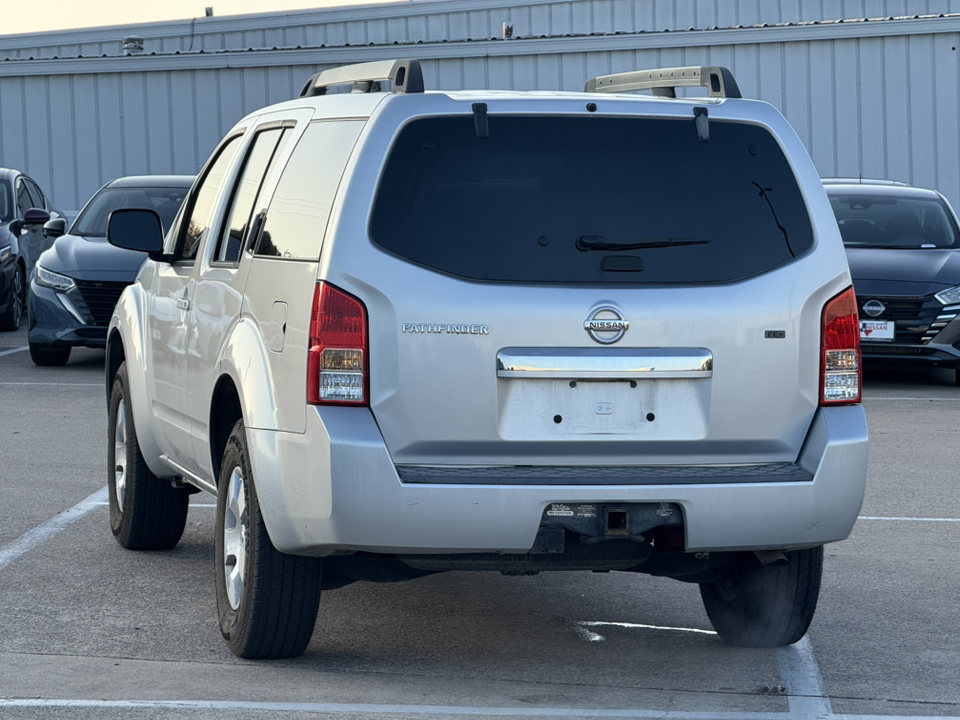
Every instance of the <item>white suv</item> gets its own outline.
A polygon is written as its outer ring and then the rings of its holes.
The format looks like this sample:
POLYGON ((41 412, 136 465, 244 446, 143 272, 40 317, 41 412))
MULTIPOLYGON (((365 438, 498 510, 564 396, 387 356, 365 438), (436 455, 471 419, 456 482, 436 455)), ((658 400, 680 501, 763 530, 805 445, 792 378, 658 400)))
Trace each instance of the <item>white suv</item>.
POLYGON ((857 307, 837 225, 814 166, 784 118, 766 103, 741 99, 735 81, 724 68, 678 68, 595 78, 584 92, 425 92, 416 60, 341 67, 311 77, 300 98, 248 115, 228 134, 200 174, 166 239, 150 210, 115 211, 109 224, 110 242, 150 253, 135 284, 124 290, 110 325, 107 354, 111 524, 119 543, 132 549, 170 548, 182 535, 190 492, 205 490, 217 497, 216 582, 220 627, 232 650, 243 657, 286 657, 302 653, 313 633, 320 592, 358 580, 403 581, 446 570, 492 570, 524 576, 546 570, 621 570, 698 582, 708 615, 722 638, 738 645, 771 646, 799 641, 814 615, 825 543, 847 538, 860 508, 865 485, 868 433, 862 407, 857 307), (675 86, 705 85, 709 97, 675 98, 675 86), (647 87, 660 97, 626 94, 647 87))

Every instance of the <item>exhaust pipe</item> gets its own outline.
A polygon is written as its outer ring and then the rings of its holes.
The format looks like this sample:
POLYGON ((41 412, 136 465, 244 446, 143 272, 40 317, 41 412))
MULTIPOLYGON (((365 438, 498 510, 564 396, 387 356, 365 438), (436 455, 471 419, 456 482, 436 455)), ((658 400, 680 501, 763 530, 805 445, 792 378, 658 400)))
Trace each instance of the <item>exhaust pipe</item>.
POLYGON ((784 566, 790 562, 783 551, 777 550, 758 550, 753 552, 758 560, 765 566, 784 566))

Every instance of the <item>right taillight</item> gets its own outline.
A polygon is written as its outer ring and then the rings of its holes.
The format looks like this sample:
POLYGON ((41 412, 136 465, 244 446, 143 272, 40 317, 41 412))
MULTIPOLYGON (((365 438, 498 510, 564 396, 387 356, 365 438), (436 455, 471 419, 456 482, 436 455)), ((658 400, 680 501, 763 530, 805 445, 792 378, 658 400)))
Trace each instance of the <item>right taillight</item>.
POLYGON ((861 370, 860 329, 856 298, 854 288, 850 287, 827 303, 824 308, 822 319, 821 356, 821 386, 820 405, 852 404, 861 402, 862 374, 861 370))
POLYGON ((308 354, 307 400, 310 404, 366 405, 368 401, 368 371, 367 320, 365 307, 360 300, 329 284, 321 282, 316 287, 310 329, 310 342, 308 354))

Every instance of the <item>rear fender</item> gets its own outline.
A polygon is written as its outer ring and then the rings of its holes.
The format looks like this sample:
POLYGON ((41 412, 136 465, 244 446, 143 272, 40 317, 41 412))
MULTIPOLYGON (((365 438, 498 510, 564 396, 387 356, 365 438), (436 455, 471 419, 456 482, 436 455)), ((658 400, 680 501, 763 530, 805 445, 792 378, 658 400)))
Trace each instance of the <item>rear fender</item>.
POLYGON ((244 422, 247 428, 278 430, 278 412, 272 372, 263 338, 255 323, 251 319, 244 318, 237 323, 224 346, 220 361, 220 375, 230 375, 239 393, 244 422))

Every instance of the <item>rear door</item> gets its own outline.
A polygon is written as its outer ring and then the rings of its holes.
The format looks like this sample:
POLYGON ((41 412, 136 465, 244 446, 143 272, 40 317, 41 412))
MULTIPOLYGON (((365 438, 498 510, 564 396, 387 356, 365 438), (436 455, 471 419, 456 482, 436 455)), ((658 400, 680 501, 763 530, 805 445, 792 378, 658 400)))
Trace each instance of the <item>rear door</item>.
POLYGON ((473 115, 428 117, 409 122, 395 139, 374 199, 368 234, 377 252, 349 269, 363 284, 340 281, 366 301, 369 313, 372 409, 394 460, 403 465, 571 465, 704 464, 794 461, 817 405, 820 302, 811 301, 843 268, 813 268, 813 229, 797 180, 774 135, 761 125, 711 119, 709 141, 702 143, 692 118, 561 115, 499 115, 491 103, 488 135, 478 132, 473 115))
POLYGON ((305 110, 261 116, 248 144, 235 179, 228 191, 229 195, 222 218, 211 230, 216 238, 203 254, 189 314, 185 386, 192 427, 194 451, 202 475, 212 477, 209 426, 213 389, 219 376, 224 345, 241 319, 244 291, 253 257, 253 246, 263 226, 267 201, 276 181, 276 175, 288 153, 288 145, 297 131, 297 123, 308 120, 313 111, 305 110))

